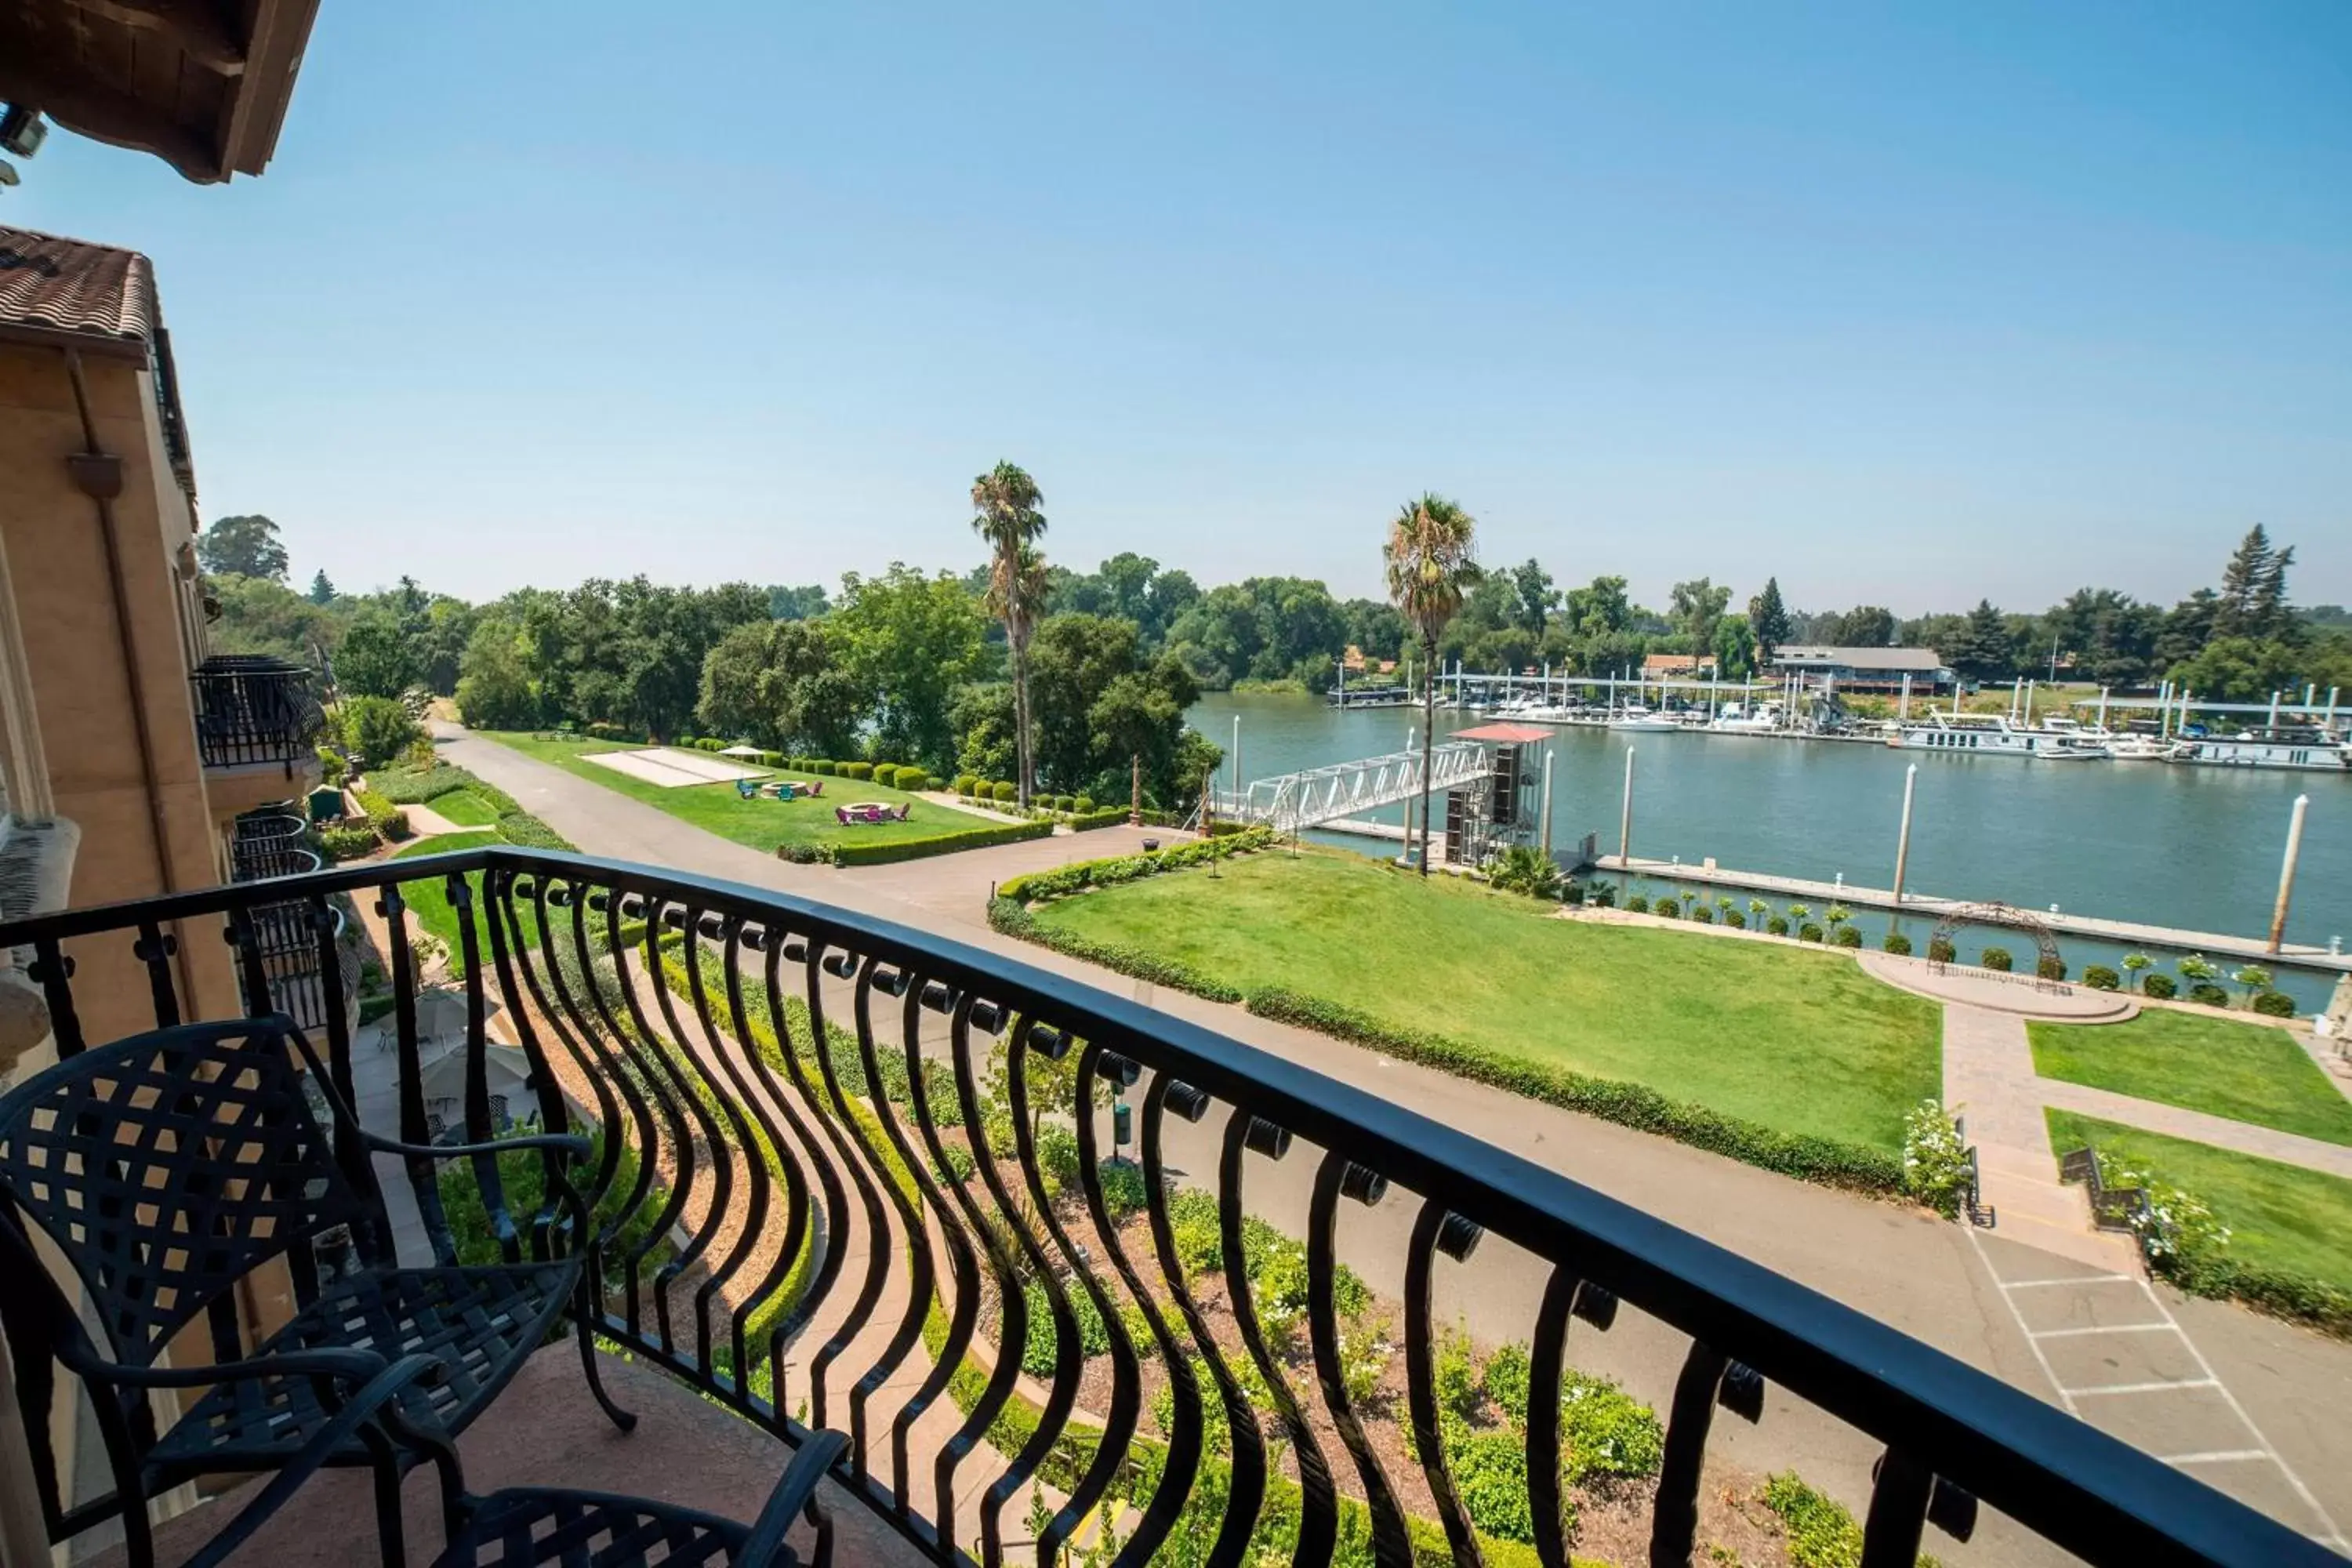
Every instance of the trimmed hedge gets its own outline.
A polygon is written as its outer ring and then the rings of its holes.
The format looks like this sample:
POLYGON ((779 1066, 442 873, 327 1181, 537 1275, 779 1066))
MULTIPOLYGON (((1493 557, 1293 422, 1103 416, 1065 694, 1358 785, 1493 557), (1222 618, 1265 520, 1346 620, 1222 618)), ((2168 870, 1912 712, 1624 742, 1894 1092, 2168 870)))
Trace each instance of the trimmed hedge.
POLYGON ((2082 976, 2082 983, 2086 988, 2112 992, 2120 989, 2121 977, 2115 968, 2101 964, 2092 964, 2085 967, 2082 976))
POLYGON ((1129 815, 1126 807, 1109 807, 1074 815, 1066 820, 1075 832, 1084 832, 1126 823, 1129 815))
POLYGON ((1016 800, 1018 794, 1018 789, 1013 783, 1000 781, 992 784, 989 789, 989 796, 997 804, 1008 804, 1016 800))
POLYGON ((1882 942, 1883 950, 1890 954, 1907 956, 1913 953, 1913 944, 1907 936, 1899 932, 1890 931, 1882 942))
POLYGON ((1010 879, 998 889, 999 898, 1026 904, 1028 900, 1066 896, 1090 887, 1106 887, 1263 848, 1276 841, 1271 828, 1258 827, 1231 837, 1192 841, 1155 851, 1076 862, 1010 879))
POLYGON ((995 931, 1133 977, 1219 1002, 1238 1003, 1244 999, 1242 991, 1146 950, 1089 939, 1064 931, 1040 926, 1024 905, 1002 892, 988 905, 989 924, 995 931))
POLYGON ((2235 1300, 2269 1315, 2303 1323, 2339 1339, 2352 1339, 2352 1292, 2309 1277, 2246 1265, 2223 1255, 2215 1258, 2178 1259, 2167 1263, 2162 1272, 2188 1293, 2221 1300, 2235 1300))
POLYGON ((2252 999, 2251 1005, 2252 1011, 2263 1016, 2282 1018, 2292 1018, 2297 1016, 2297 1010, 2292 998, 2284 993, 2274 990, 2265 990, 2256 994, 2252 999))
POLYGON ((2191 985, 2188 994, 2188 1000, 2201 1005, 2220 1008, 2227 1008, 2231 1003, 2229 994, 2222 986, 2209 981, 2200 981, 2191 985))
POLYGON ((373 827, 334 826, 321 829, 319 836, 322 851, 330 860, 339 861, 363 857, 376 850, 382 843, 373 827))
POLYGON ((527 812, 516 811, 501 816, 497 822, 498 832, 509 844, 522 847, 559 851, 576 852, 577 847, 554 831, 540 819, 527 812))
POLYGON ((831 846, 833 863, 845 867, 884 864, 1006 843, 1025 841, 1052 835, 1051 822, 996 824, 923 838, 867 842, 842 842, 831 846))
POLYGON ((2170 976, 2151 973, 2143 977, 2140 987, 2143 994, 2152 999, 2169 1000, 2177 996, 2177 984, 2170 976))
POLYGON ((1833 944, 1845 949, 1860 949, 1864 944, 1863 933, 1852 924, 1840 924, 1832 939, 1833 944))
POLYGON ((373 788, 361 788, 353 792, 354 798, 366 816, 369 829, 389 842, 400 842, 411 837, 411 830, 404 814, 395 804, 373 788))
POLYGON ((468 770, 437 760, 429 769, 415 770, 386 766, 374 769, 368 777, 366 793, 374 793, 393 805, 425 804, 438 796, 479 782, 468 770))
POLYGON ((1900 1158, 1835 1140, 1781 1132, 1692 1104, 1672 1100, 1645 1086, 1601 1079, 1495 1052, 1434 1035, 1398 1030, 1354 1008, 1277 988, 1248 992, 1243 1003, 1253 1015, 1311 1028, 1403 1059, 1640 1131, 1653 1132, 1778 1173, 1859 1192, 1898 1196, 1904 1189, 1900 1158))

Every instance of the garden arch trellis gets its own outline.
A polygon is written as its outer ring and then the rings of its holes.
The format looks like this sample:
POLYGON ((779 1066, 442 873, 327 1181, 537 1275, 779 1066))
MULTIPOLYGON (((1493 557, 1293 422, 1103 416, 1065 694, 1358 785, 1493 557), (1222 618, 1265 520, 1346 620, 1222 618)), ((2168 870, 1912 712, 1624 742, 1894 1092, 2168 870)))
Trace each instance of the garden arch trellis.
POLYGON ((1962 926, 1979 925, 2026 931, 2036 942, 2038 961, 2033 971, 2038 985, 2047 987, 2054 984, 2051 977, 2058 972, 2059 952, 2055 938, 2047 922, 2032 911, 1999 901, 1952 906, 1939 916, 1931 936, 1928 952, 1935 973, 1942 973, 1947 964, 1933 956, 1949 942, 1952 934, 1962 926))

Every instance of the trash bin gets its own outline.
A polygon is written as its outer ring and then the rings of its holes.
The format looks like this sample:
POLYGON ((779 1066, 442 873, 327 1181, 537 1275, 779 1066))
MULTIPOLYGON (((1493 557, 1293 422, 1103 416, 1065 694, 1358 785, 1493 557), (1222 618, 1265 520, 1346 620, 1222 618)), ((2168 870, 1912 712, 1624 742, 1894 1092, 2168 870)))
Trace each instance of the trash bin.
POLYGON ((1131 1141, 1131 1107, 1122 1100, 1115 1103, 1113 1109, 1114 1148, 1123 1147, 1131 1141))
POLYGON ((307 808, 310 820, 314 824, 332 823, 341 820, 343 815, 342 795, 340 789, 323 786, 311 792, 307 799, 307 808))

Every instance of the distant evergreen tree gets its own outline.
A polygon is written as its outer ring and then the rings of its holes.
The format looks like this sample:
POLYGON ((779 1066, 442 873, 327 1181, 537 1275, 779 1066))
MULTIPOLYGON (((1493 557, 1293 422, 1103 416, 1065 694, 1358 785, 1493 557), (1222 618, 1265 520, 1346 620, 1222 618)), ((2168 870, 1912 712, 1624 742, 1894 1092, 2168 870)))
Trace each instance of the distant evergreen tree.
POLYGON ((1945 663, 1964 679, 1979 680, 1996 678, 2013 670, 2016 656, 2006 617, 1987 600, 1981 600, 1967 616, 1952 646, 1938 649, 1945 663))
POLYGON ((2293 548, 2281 551, 2271 545, 2265 527, 2257 523, 2242 540, 2224 569, 2210 633, 2213 637, 2242 637, 2259 638, 2276 635, 2285 623, 2285 576, 2293 560, 2293 548))
POLYGON ((1769 667, 1777 649, 1791 638, 1790 620, 1775 577, 1769 577, 1764 589, 1751 600, 1748 608, 1748 618, 1759 667, 1769 667))
POLYGON ((308 594, 309 600, 314 605, 324 606, 331 604, 337 595, 335 588, 324 571, 320 569, 315 574, 308 594))

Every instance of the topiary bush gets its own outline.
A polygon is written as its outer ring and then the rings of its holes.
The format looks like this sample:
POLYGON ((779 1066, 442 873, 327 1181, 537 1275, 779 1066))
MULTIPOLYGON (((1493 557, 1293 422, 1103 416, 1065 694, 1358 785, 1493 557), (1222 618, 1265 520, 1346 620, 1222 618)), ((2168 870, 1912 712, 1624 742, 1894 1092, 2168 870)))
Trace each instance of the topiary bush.
POLYGON ((2255 1013, 2273 1017, 2290 1018, 2296 1016, 2297 1010, 2292 998, 2279 991, 2273 989, 2259 992, 2252 998, 2251 1007, 2255 1013))
POLYGON ((2081 979, 2084 985, 2092 989, 2113 992, 2120 989, 2121 976, 2114 968, 2102 964, 2090 964, 2084 970, 2081 979))
POLYGON ((2225 1008, 2231 1004, 2229 994, 2224 987, 2210 981, 2200 981, 2190 986, 2187 1000, 2208 1006, 2225 1008))
POLYGON ((2177 983, 2169 976, 2159 973, 2147 973, 2141 983, 2141 993, 2151 999, 2172 1000, 2177 994, 2177 983))
POLYGON ((970 798, 978 781, 974 775, 967 773, 956 774, 953 783, 953 792, 960 796, 970 798))
POLYGON ((1745 929, 1748 923, 1745 914, 1737 909, 1727 909, 1723 911, 1723 923, 1732 929, 1745 929))
POLYGON ((1647 899, 1643 895, 1635 894, 1626 900, 1624 907, 1628 912, 1647 913, 1649 906, 1647 899))
POLYGON ((1823 942, 1825 933, 1822 926, 1814 922, 1807 921, 1799 928, 1797 934, 1800 941, 1817 943, 1823 942))
POLYGON ((1834 944, 1845 949, 1860 949, 1864 944, 1863 933, 1852 924, 1841 924, 1837 927, 1833 940, 1834 944))
POLYGON ((1913 952, 1913 945, 1907 935, 1891 931, 1883 941, 1882 947, 1885 952, 1900 956, 1910 956, 1913 952))
POLYGON ((842 775, 855 781, 869 781, 873 776, 875 765, 860 761, 842 763, 840 769, 842 775))
POLYGON ((1776 914, 1767 918, 1766 930, 1769 935, 1785 937, 1790 934, 1790 926, 1787 919, 1780 915, 1776 914))
POLYGON ((990 788, 990 797, 998 804, 1011 804, 1017 798, 1018 789, 1012 782, 1000 781, 993 784, 990 788))
POLYGON ((1088 815, 1097 810, 1097 804, 1094 798, 1087 795, 1081 794, 1074 798, 1070 809, 1081 816, 1088 815))
POLYGON ((2004 973, 2011 972, 2013 967, 2012 956, 2006 949, 1996 946, 1984 948, 1979 954, 1979 966, 1990 971, 2004 973))
POLYGON ((1650 912, 1656 918, 1669 920, 1680 919, 1682 915, 1681 907, 1675 900, 1663 896, 1654 901, 1650 912))
POLYGON ((835 773, 835 764, 831 760, 813 759, 807 764, 807 771, 818 776, 834 776, 835 773))
POLYGON ((1689 918, 1699 924, 1713 924, 1715 921, 1715 910, 1703 904, 1696 906, 1690 910, 1689 918))
POLYGON ((2036 960, 2036 973, 2039 978, 2055 981, 2063 981, 2067 974, 2067 967, 2063 960, 2054 955, 2042 955, 2036 960))
POLYGON ((1948 963, 1956 961, 1956 945, 1947 937, 1930 937, 1927 956, 1931 963, 1948 963))

